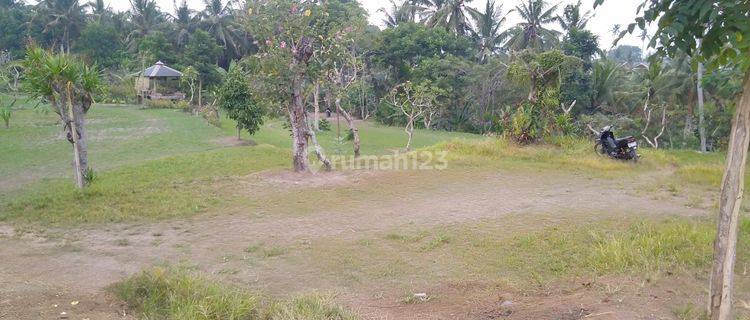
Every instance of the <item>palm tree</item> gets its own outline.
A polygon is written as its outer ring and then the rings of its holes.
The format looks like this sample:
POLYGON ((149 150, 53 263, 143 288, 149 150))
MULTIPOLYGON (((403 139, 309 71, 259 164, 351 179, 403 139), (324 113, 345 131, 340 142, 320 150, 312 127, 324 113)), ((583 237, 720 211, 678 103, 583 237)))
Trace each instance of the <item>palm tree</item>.
POLYGON ((622 82, 623 68, 624 64, 618 64, 612 60, 602 59, 594 64, 591 81, 592 90, 591 105, 594 108, 598 108, 604 105, 614 105, 616 89, 622 82))
POLYGON ((127 38, 131 49, 137 48, 138 40, 141 39, 156 29, 158 25, 162 23, 164 18, 157 6, 155 0, 130 0, 131 5, 130 20, 134 27, 127 38))
POLYGON ((434 7, 433 11, 428 13, 428 17, 425 22, 427 26, 434 27, 443 27, 454 32, 459 35, 466 35, 472 32, 471 24, 470 24, 468 16, 466 3, 473 1, 471 0, 433 0, 432 4, 434 7))
POLYGON ((480 62, 485 62, 488 56, 498 51, 506 35, 505 33, 500 32, 500 28, 507 18, 501 15, 502 10, 502 6, 496 6, 494 0, 488 0, 483 13, 473 8, 467 8, 475 26, 473 33, 473 37, 477 40, 480 50, 480 62))
POLYGON ((90 16, 92 20, 100 22, 111 14, 109 7, 104 4, 104 0, 96 0, 88 3, 86 6, 92 10, 90 16))
POLYGON ((226 50, 232 50, 235 54, 239 56, 243 47, 244 47, 242 33, 234 19, 230 0, 224 5, 221 0, 203 0, 206 8, 199 15, 203 20, 204 25, 208 32, 212 34, 218 43, 226 50))
POLYGON ((78 0, 43 0, 38 5, 38 14, 44 23, 44 27, 42 31, 45 34, 51 34, 60 48, 60 52, 70 52, 71 38, 76 36, 80 31, 85 23, 85 17, 84 6, 80 4, 78 0))
POLYGON ((178 47, 182 47, 187 41, 191 32, 194 30, 195 26, 196 19, 193 15, 193 10, 189 9, 186 0, 182 0, 180 7, 177 6, 176 2, 173 3, 175 8, 175 15, 169 15, 173 23, 175 30, 175 37, 176 43, 178 47))
POLYGON ((557 31, 545 28, 544 26, 554 22, 558 19, 554 14, 557 9, 558 5, 550 6, 543 0, 528 0, 524 4, 517 6, 514 10, 519 13, 523 21, 509 31, 511 38, 508 42, 507 46, 513 50, 521 50, 529 48, 536 50, 541 50, 548 49, 554 46, 558 41, 559 32, 557 31))
POLYGON ((397 4, 394 0, 389 0, 391 4, 390 11, 385 8, 381 8, 377 11, 384 13, 386 17, 381 21, 388 27, 395 27, 402 23, 415 22, 417 15, 422 13, 426 8, 421 6, 415 1, 406 1, 401 4, 397 4))
POLYGON ((558 16, 557 19, 562 29, 568 32, 574 29, 581 30, 585 28, 592 15, 592 11, 587 11, 581 14, 581 0, 579 0, 575 5, 571 4, 566 6, 562 16, 558 16))

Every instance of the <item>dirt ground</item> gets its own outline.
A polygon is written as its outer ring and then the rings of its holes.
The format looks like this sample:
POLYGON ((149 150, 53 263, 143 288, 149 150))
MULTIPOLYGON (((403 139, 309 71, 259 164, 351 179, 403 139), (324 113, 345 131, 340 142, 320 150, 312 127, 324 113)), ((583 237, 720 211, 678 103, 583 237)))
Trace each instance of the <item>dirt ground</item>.
POLYGON ((542 175, 496 171, 423 171, 334 173, 326 177, 300 177, 281 172, 265 172, 242 178, 232 192, 249 197, 264 197, 282 194, 289 199, 285 202, 271 201, 252 208, 235 207, 190 218, 150 223, 109 225, 86 229, 30 231, 0 225, 0 319, 132 319, 126 308, 106 292, 108 286, 144 268, 163 263, 191 266, 221 280, 249 287, 274 296, 287 296, 315 291, 335 292, 337 301, 352 308, 366 319, 674 319, 673 310, 688 301, 701 301, 705 279, 684 276, 655 279, 649 282, 622 277, 599 279, 594 283, 586 279, 574 279, 549 286, 521 290, 507 284, 482 281, 447 281, 423 278, 376 281, 342 281, 342 275, 327 273, 305 249, 329 241, 354 241, 417 225, 421 228, 494 221, 512 226, 553 224, 561 220, 594 221, 602 216, 651 215, 705 216, 709 214, 713 195, 706 195, 705 206, 689 208, 685 197, 642 192, 632 181, 611 181, 568 173, 546 172, 542 175), (264 259, 248 258, 247 247, 259 243, 285 249, 286 255, 264 259), (294 197, 311 189, 319 191, 349 190, 345 201, 338 199, 294 197), (415 292, 427 292, 436 299, 421 303, 403 303, 406 287, 415 292))

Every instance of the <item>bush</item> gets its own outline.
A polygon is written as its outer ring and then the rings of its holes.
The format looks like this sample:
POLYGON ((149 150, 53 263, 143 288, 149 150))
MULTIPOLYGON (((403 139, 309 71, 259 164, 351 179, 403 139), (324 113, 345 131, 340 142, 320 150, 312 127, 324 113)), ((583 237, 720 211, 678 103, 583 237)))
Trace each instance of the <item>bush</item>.
POLYGON ((318 125, 320 130, 323 131, 330 131, 331 129, 331 123, 326 119, 321 119, 318 125))
POLYGON ((179 110, 188 111, 191 109, 189 104, 187 101, 179 100, 181 101, 161 100, 146 100, 144 104, 145 108, 154 109, 175 109, 179 110))

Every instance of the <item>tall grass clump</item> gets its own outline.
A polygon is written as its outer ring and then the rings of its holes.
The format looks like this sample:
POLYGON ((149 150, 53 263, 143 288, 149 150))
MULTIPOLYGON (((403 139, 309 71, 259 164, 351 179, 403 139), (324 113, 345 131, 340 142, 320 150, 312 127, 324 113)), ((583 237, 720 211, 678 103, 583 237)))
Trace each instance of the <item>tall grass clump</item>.
POLYGON ((203 278, 190 275, 187 271, 167 268, 156 268, 141 273, 115 285, 112 290, 134 310, 145 319, 218 320, 245 320, 260 319, 261 312, 258 298, 231 288, 214 283, 203 278))
POLYGON ((169 267, 155 267, 135 275, 111 287, 112 291, 143 319, 215 320, 353 320, 357 317, 351 312, 336 304, 330 296, 315 294, 298 297, 288 301, 266 301, 256 295, 225 285, 217 283, 183 268, 169 267))
POLYGON ((657 272, 669 270, 676 268, 681 269, 707 266, 710 261, 712 254, 712 247, 715 231, 711 223, 682 220, 669 220, 664 222, 655 223, 645 222, 638 222, 621 232, 608 233, 602 232, 592 233, 593 240, 591 262, 592 268, 599 273, 636 271, 641 272, 657 272))
POLYGON ((288 302, 272 304, 264 318, 268 320, 352 320, 356 319, 355 315, 334 303, 330 297, 316 294, 296 298, 288 302))

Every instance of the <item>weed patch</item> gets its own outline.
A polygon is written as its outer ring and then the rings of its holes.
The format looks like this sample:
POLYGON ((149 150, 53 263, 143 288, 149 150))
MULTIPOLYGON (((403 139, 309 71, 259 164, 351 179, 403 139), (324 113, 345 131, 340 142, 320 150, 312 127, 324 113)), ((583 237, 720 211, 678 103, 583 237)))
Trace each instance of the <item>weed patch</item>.
POLYGON ((335 304, 331 297, 318 294, 307 295, 287 301, 273 301, 265 300, 259 295, 246 292, 239 289, 218 283, 190 272, 186 269, 156 267, 129 278, 111 287, 111 291, 124 301, 144 319, 225 320, 342 320, 356 319, 353 313, 335 304))

